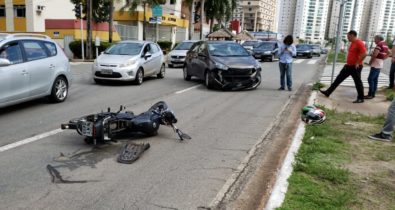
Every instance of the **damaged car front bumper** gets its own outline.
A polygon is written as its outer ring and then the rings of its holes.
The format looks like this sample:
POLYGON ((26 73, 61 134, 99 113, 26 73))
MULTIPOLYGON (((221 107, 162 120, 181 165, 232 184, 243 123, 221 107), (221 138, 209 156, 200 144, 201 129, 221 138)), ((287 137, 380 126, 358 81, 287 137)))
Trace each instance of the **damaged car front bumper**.
POLYGON ((261 81, 261 69, 250 68, 248 69, 235 69, 230 68, 226 70, 216 69, 215 69, 211 72, 211 76, 213 80, 216 84, 216 86, 224 90, 238 90, 247 89, 245 90, 253 89, 257 88, 260 85, 261 81))

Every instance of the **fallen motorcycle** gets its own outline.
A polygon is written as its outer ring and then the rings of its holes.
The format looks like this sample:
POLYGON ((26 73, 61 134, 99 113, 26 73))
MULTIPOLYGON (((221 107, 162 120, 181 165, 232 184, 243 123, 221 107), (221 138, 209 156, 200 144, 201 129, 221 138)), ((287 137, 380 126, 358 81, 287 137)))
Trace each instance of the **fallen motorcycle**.
POLYGON ((152 136, 156 135, 160 125, 170 126, 179 137, 182 140, 191 138, 190 136, 184 133, 174 125, 177 121, 173 111, 169 108, 165 102, 161 101, 156 103, 145 112, 137 115, 130 111, 125 111, 125 107, 121 106, 118 112, 111 112, 110 108, 108 108, 107 112, 103 112, 95 114, 91 114, 80 118, 70 120, 69 123, 61 124, 61 129, 75 129, 80 135, 85 136, 85 142, 95 144, 110 141, 122 135, 138 133, 142 133, 148 136, 152 136))

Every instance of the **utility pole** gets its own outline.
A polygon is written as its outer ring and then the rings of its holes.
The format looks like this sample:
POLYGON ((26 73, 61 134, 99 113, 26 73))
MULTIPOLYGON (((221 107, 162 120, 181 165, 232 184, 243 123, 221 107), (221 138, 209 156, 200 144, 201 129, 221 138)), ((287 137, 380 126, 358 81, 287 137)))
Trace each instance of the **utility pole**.
POLYGON ((196 1, 192 0, 190 7, 190 11, 189 26, 189 31, 188 36, 190 41, 191 40, 193 39, 194 27, 194 14, 195 6, 195 2, 196 1))
POLYGON ((112 43, 113 33, 113 13, 114 7, 113 3, 114 5, 114 0, 110 0, 110 6, 109 10, 110 8, 109 17, 109 43, 112 43))
POLYGON ((84 47, 84 41, 83 30, 83 26, 82 11, 83 11, 82 2, 81 2, 79 6, 80 6, 80 22, 81 38, 81 46, 82 58, 83 62, 85 59, 84 50, 85 52, 84 47))
POLYGON ((340 13, 338 21, 338 25, 336 38, 335 47, 335 52, 332 69, 331 80, 331 84, 333 83, 334 73, 335 68, 337 60, 339 48, 339 39, 341 39, 341 34, 343 26, 343 19, 345 7, 345 3, 346 4, 348 0, 341 0, 340 7, 340 13))
POLYGON ((87 5, 87 28, 88 32, 87 37, 87 59, 92 59, 92 22, 91 24, 92 18, 92 0, 88 0, 87 5))
POLYGON ((204 8, 205 0, 201 0, 201 13, 200 22, 201 20, 200 27, 200 40, 203 40, 204 36, 203 38, 203 30, 204 14, 204 8))

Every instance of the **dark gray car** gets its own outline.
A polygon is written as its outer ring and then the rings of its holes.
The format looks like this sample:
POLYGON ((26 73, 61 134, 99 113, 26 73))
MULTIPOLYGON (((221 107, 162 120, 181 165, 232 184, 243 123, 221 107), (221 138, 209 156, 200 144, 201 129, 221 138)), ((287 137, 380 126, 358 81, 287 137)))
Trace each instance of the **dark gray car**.
POLYGON ((186 61, 183 71, 184 79, 189 81, 193 75, 194 76, 205 81, 205 84, 209 89, 214 88, 218 88, 226 90, 254 89, 260 85, 261 81, 261 64, 253 58, 250 53, 239 44, 231 41, 201 41, 194 44, 187 54, 186 61))

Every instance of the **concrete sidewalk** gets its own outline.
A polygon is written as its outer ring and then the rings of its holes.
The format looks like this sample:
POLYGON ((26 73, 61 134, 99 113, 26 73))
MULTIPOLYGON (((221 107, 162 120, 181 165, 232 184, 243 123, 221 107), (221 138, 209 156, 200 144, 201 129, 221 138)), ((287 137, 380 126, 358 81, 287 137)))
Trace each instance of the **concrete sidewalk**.
MULTIPOLYGON (((390 101, 387 101, 385 96, 378 91, 375 98, 371 99, 365 99, 365 103, 356 104, 352 103, 357 97, 357 92, 353 81, 351 76, 344 81, 339 86, 331 95, 329 98, 318 92, 315 102, 317 104, 323 105, 328 108, 333 109, 340 111, 359 113, 367 115, 379 115, 386 114, 390 101)), ((332 65, 327 65, 325 68, 320 80, 320 82, 326 85, 323 89, 329 88, 330 82, 330 78, 332 70, 332 65)), ((367 82, 367 78, 371 67, 364 67, 361 75, 364 87, 364 94, 367 95, 369 86, 367 82)), ((379 77, 378 89, 382 89, 388 86, 388 76, 382 72, 379 77)), ((336 66, 334 77, 334 79, 344 65, 340 64, 336 66)))

